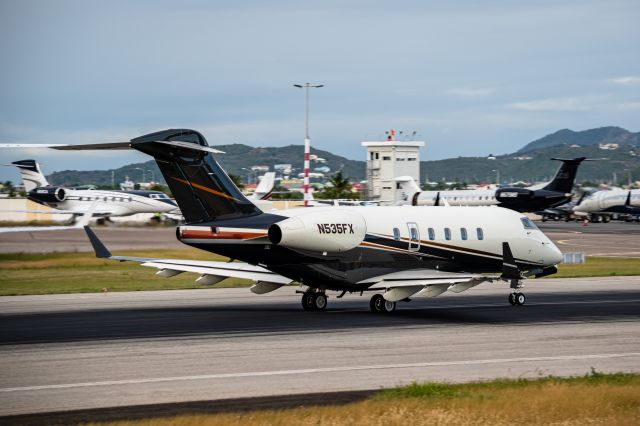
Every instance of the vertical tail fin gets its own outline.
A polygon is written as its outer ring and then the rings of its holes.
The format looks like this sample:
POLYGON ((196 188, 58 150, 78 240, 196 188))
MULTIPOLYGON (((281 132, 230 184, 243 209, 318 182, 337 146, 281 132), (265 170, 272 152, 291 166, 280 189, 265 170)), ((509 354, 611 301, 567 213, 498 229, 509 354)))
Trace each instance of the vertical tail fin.
POLYGON ((570 159, 552 158, 552 160, 557 160, 562 162, 562 164, 554 177, 543 189, 551 191, 566 193, 571 193, 572 191, 578 167, 582 162, 586 160, 586 157, 580 157, 578 158, 570 159))
POLYGON ((12 162, 11 164, 18 167, 26 192, 29 192, 38 187, 50 186, 50 185, 40 168, 39 164, 34 160, 28 159, 30 160, 23 160, 12 162))
POLYGON ((270 198, 272 192, 274 187, 275 181, 275 172, 266 172, 262 179, 256 188, 255 192, 253 194, 252 198, 263 200, 270 198))
POLYGON ((245 197, 213 157, 213 152, 219 152, 209 147, 205 138, 197 131, 186 129, 169 129, 135 138, 131 140, 130 147, 154 157, 185 218, 188 223, 212 221, 222 219, 229 219, 255 215, 263 213, 245 197))

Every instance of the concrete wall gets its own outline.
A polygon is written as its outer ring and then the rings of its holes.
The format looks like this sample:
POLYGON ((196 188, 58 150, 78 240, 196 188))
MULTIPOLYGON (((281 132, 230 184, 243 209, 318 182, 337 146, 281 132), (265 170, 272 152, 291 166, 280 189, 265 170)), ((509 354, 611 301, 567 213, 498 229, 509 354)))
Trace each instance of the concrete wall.
POLYGON ((72 215, 66 214, 32 213, 27 213, 26 210, 53 211, 53 209, 33 202, 25 198, 0 198, 0 222, 15 222, 22 223, 31 222, 54 223, 63 223, 70 219, 72 215))

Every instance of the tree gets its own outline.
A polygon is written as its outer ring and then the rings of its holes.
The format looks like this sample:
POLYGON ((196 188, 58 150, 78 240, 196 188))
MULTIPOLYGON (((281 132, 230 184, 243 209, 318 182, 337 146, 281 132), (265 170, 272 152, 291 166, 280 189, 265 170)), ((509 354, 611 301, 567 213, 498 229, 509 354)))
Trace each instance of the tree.
POLYGON ((236 186, 241 190, 242 190, 245 188, 244 184, 243 184, 240 176, 232 174, 229 174, 229 176, 236 186))
POLYGON ((359 194, 352 192, 352 187, 348 177, 343 175, 342 171, 339 171, 333 175, 322 191, 318 193, 317 198, 326 199, 352 199, 359 198, 359 194))
POLYGON ((10 198, 14 198, 16 195, 16 190, 12 182, 13 181, 5 181, 3 185, 5 190, 8 194, 9 199, 10 198))

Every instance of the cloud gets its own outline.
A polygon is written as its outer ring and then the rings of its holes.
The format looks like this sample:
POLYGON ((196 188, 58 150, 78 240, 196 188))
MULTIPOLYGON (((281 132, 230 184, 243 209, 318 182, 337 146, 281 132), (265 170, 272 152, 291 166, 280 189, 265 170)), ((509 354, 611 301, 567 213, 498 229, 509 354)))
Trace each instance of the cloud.
POLYGON ((586 103, 584 99, 575 97, 570 97, 568 98, 551 98, 536 100, 522 102, 510 103, 505 107, 509 109, 531 111, 588 111, 590 108, 586 103))
POLYGON ((640 109, 640 102, 624 102, 626 103, 621 103, 617 105, 617 109, 623 111, 640 109))
POLYGON ((494 89, 490 88, 451 88, 453 89, 446 90, 445 93, 450 95, 462 97, 480 97, 489 96, 494 93, 494 89))
POLYGON ((640 84, 640 76, 635 75, 637 76, 626 76, 615 78, 611 78, 607 80, 608 82, 621 85, 625 85, 640 84))

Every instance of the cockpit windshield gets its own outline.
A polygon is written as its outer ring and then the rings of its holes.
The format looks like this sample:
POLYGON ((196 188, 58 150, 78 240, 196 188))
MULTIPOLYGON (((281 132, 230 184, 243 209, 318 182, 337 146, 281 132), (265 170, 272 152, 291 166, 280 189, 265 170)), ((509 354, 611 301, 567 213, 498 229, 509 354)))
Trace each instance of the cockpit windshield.
POLYGON ((528 230, 538 230, 538 228, 530 219, 526 217, 522 217, 521 220, 522 223, 524 228, 528 230))

